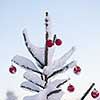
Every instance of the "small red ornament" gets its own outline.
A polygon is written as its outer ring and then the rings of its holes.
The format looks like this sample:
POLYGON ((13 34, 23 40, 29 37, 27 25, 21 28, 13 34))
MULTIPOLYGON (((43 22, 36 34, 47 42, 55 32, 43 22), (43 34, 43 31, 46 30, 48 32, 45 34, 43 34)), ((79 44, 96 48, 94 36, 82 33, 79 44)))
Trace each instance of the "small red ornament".
POLYGON ((62 40, 60 39, 56 39, 55 43, 56 43, 57 46, 60 46, 62 44, 62 40))
POLYGON ((51 40, 47 40, 46 46, 47 44, 48 47, 52 47, 53 45, 53 41, 51 40))
POLYGON ((74 67, 74 70, 73 70, 75 74, 79 74, 81 72, 81 68, 78 66, 74 67))
POLYGON ((99 96, 99 92, 95 89, 91 92, 91 96, 94 98, 97 98, 99 96))
POLYGON ((11 66, 9 69, 9 72, 13 74, 17 71, 16 67, 12 65, 11 66))
POLYGON ((67 89, 69 92, 74 92, 75 88, 73 85, 69 84, 69 87, 68 85, 67 89))

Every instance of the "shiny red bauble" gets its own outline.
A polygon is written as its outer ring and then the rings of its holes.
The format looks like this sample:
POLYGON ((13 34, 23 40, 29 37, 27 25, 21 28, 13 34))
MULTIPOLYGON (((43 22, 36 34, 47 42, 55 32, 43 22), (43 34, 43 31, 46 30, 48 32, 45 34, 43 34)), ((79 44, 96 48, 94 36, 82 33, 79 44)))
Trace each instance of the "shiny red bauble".
POLYGON ((17 70, 15 66, 11 65, 10 69, 9 67, 9 72, 13 74, 16 73, 17 70))
POLYGON ((60 46, 62 44, 62 40, 60 39, 56 39, 55 43, 56 43, 57 46, 60 46))
POLYGON ((81 72, 81 68, 78 66, 74 67, 74 70, 73 70, 75 74, 79 74, 81 72))
POLYGON ((91 92, 91 96, 94 98, 97 98, 99 96, 99 92, 95 89, 91 92))
POLYGON ((48 47, 52 47, 53 45, 53 41, 49 39, 50 40, 47 40, 46 44, 48 47))
POLYGON ((67 89, 69 92, 74 92, 75 88, 73 85, 69 84, 69 87, 68 85, 67 89))

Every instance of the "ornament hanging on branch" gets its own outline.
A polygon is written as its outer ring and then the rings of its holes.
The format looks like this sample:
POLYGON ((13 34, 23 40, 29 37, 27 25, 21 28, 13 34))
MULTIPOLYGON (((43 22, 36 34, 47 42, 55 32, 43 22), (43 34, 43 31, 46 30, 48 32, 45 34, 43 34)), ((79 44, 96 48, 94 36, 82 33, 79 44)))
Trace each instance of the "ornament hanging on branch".
POLYGON ((98 89, 97 91, 94 87, 94 89, 91 93, 91 95, 93 98, 97 98, 99 95, 98 89))
POLYGON ((53 41, 50 39, 48 39, 46 43, 47 47, 52 47, 55 43, 58 47, 59 46, 62 44, 62 40, 60 39, 56 39, 55 35, 53 41))
POLYGON ((49 39, 50 40, 47 40, 46 44, 48 47, 52 47, 53 45, 53 41, 49 39))
POLYGON ((56 43, 57 46, 60 46, 62 44, 62 40, 60 39, 56 39, 55 43, 56 43))
POLYGON ((11 65, 10 69, 9 67, 9 72, 13 74, 15 74, 17 70, 15 66, 11 65))
POLYGON ((75 88, 72 84, 69 84, 69 87, 68 85, 67 89, 69 92, 74 92, 75 88))
POLYGON ((78 74, 76 75, 80 74, 81 70, 80 66, 75 66, 73 70, 75 74, 78 74))

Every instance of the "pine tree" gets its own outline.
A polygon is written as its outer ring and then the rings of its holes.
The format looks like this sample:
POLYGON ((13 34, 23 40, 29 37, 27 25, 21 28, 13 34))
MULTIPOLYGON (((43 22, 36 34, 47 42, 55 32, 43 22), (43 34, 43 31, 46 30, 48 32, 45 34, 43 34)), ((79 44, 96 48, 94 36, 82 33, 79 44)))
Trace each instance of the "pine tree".
MULTIPOLYGON (((70 77, 66 79, 55 79, 53 78, 60 74, 66 72, 68 69, 73 68, 74 68, 74 73, 79 74, 81 70, 81 69, 78 65, 77 67, 77 62, 74 60, 69 63, 66 63, 66 62, 71 56, 74 52, 75 51, 75 47, 73 47, 67 52, 59 58, 54 60, 53 59, 54 54, 55 50, 55 45, 59 46, 62 44, 62 40, 57 38, 56 34, 52 34, 49 29, 49 20, 48 12, 46 12, 45 25, 46 30, 45 39, 45 46, 43 47, 39 47, 32 44, 27 35, 27 31, 25 30, 23 31, 23 35, 25 43, 26 46, 31 55, 35 61, 36 62, 33 62, 30 60, 22 56, 17 55, 13 57, 13 58, 11 61, 16 64, 25 69, 26 71, 23 76, 26 80, 26 81, 21 84, 21 87, 32 91, 34 93, 33 96, 27 96, 22 100, 61 100, 62 97, 64 93, 62 90, 61 86, 65 83, 69 81, 71 79, 70 77)), ((84 99, 88 94, 91 90, 95 84, 96 83, 91 83, 93 84, 89 87, 80 100, 84 100, 84 99)), ((69 85, 68 90, 69 92, 73 92, 74 91, 74 87, 73 85, 69 85)), ((99 92, 96 90, 95 90, 95 91, 99 92)), ((15 69, 14 67, 13 69, 15 69)))

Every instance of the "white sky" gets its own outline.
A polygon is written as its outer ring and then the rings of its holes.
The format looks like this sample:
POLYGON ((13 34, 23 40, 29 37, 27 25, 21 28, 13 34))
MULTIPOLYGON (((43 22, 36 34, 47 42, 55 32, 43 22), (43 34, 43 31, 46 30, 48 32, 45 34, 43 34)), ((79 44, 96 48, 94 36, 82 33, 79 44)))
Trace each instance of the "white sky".
MULTIPOLYGON (((72 94, 66 93, 67 98, 69 95, 71 100, 79 99, 92 83, 92 81, 96 83, 95 87, 100 91, 100 80, 99 76, 100 72, 100 40, 100 0, 54 0, 42 0, 0 0, 0 68, 0 100, 4 100, 6 91, 8 90, 12 90, 16 93, 15 94, 19 96, 19 100, 22 98, 24 93, 26 94, 27 92, 20 88, 20 83, 24 80, 23 77, 24 70, 18 67, 17 68, 17 72, 15 75, 11 75, 8 71, 9 68, 11 64, 10 60, 11 60, 13 56, 17 54, 25 56, 28 58, 32 59, 31 55, 28 52, 24 44, 23 38, 21 33, 24 28, 28 28, 27 29, 29 33, 29 36, 33 43, 34 43, 39 46, 43 45, 44 41, 45 28, 44 25, 45 11, 48 11, 51 17, 52 23, 52 31, 53 33, 57 33, 57 36, 62 39, 63 43, 63 45, 57 49, 56 54, 56 58, 60 56, 59 53, 62 54, 70 49, 72 46, 76 46, 76 51, 70 60, 71 60, 75 59, 81 67, 82 69, 82 73, 78 76, 74 75, 71 69, 71 72, 70 70, 68 75, 73 79, 69 82, 71 82, 75 85, 76 89, 76 92, 72 94)), ((91 100, 93 99, 89 96, 85 99, 87 100, 91 100)), ((68 84, 66 84, 65 87, 66 89, 68 84)))

